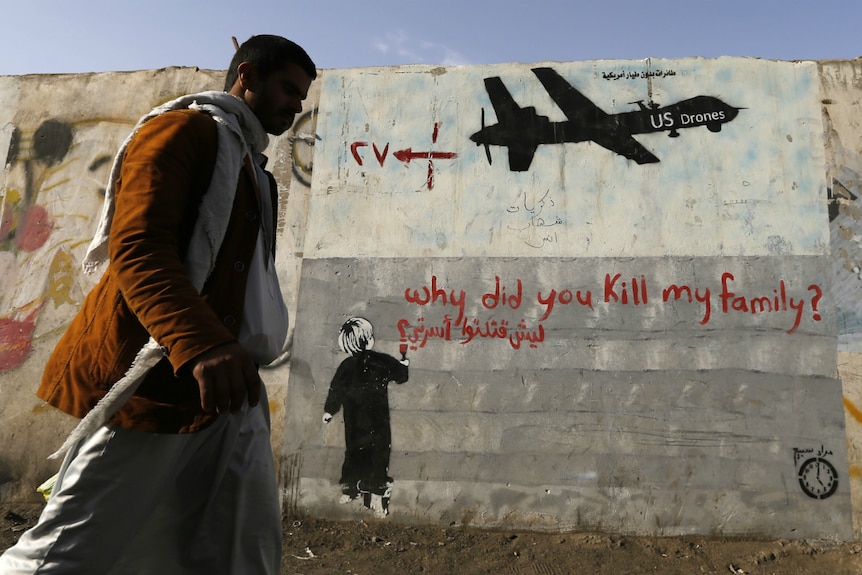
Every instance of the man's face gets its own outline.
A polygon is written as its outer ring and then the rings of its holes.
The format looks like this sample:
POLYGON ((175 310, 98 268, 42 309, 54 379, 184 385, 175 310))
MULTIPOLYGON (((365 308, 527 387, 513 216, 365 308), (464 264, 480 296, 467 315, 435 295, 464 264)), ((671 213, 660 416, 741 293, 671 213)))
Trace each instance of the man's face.
POLYGON ((307 96, 312 80, 306 72, 299 66, 292 63, 288 63, 280 69, 273 71, 265 81, 258 81, 253 90, 249 90, 246 94, 245 100, 260 121, 267 133, 278 136, 285 132, 292 124, 296 115, 302 111, 302 102, 307 96))

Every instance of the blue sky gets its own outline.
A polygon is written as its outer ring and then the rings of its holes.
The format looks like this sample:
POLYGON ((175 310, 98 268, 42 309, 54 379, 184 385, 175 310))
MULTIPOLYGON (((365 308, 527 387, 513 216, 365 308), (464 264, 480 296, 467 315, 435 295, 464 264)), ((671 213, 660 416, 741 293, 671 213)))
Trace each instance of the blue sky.
POLYGON ((2 8, 3 53, 0 57, 0 75, 155 69, 170 66, 192 66, 220 70, 226 68, 233 50, 231 36, 243 40, 255 33, 276 33, 303 44, 321 69, 412 64, 462 65, 546 61, 736 56, 786 60, 850 59, 862 55, 862 2, 858 0, 453 0, 207 0, 151 0, 145 3, 132 0, 13 0, 2 8))

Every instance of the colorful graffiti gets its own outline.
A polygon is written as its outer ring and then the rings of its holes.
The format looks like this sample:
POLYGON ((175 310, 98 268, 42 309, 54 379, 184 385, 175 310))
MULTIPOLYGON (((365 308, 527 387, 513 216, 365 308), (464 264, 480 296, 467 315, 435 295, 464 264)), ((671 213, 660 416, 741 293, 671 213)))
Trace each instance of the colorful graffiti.
MULTIPOLYGON (((39 203, 39 193, 49 173, 65 159, 72 146, 74 131, 71 125, 56 119, 44 120, 26 141, 18 128, 10 124, 4 128, 6 149, 4 165, 7 176, 17 168, 23 177, 22 185, 16 186, 7 184, 4 188, 0 229, 0 248, 5 269, 3 282, 8 289, 14 290, 24 260, 44 246, 50 237, 55 224, 45 205, 39 203)), ((16 305, 0 316, 0 372, 13 369, 22 363, 30 351, 32 335, 44 298, 40 296, 16 305)), ((49 273, 61 277, 64 257, 59 255, 51 264, 49 273)), ((9 302, 9 291, 4 290, 4 299, 9 302)), ((59 293, 58 289, 52 288, 56 297, 59 293)))
POLYGON ((92 119, 72 123, 58 118, 50 118, 31 128, 24 124, 7 123, 0 132, 0 157, 5 160, 0 187, 2 214, 0 218, 0 287, 0 373, 16 369, 29 357, 40 321, 48 302, 56 309, 68 306, 68 310, 53 315, 49 324, 43 326, 46 332, 61 329, 76 308, 85 287, 77 263, 78 252, 89 240, 92 230, 91 221, 98 213, 104 193, 104 185, 116 142, 128 132, 130 122, 126 120, 92 119))

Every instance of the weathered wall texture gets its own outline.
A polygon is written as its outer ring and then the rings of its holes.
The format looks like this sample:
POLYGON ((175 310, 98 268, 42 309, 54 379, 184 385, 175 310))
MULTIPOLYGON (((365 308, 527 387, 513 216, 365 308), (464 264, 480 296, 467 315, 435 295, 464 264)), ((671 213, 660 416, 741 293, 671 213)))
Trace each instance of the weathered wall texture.
POLYGON ((848 473, 851 487, 856 537, 862 532, 862 352, 862 299, 859 294, 862 287, 862 250, 860 244, 862 221, 862 206, 858 205, 862 193, 862 117, 859 112, 862 101, 862 60, 825 62, 820 65, 823 103, 823 121, 827 154, 827 182, 829 186, 829 210, 831 241, 830 251, 833 281, 832 296, 836 303, 836 321, 839 337, 838 372, 842 381, 849 463, 848 473))
MULTIPOLYGON (((437 67, 324 70, 293 133, 273 141, 268 155, 282 189, 278 262, 293 319, 290 355, 267 373, 286 508, 332 517, 371 517, 362 497, 340 504, 345 444, 360 444, 360 457, 391 429, 389 521, 660 534, 709 533, 850 539, 858 536, 862 507, 862 389, 859 216, 862 131, 856 118, 862 86, 859 62, 798 63, 724 58, 437 67), (374 324, 375 350, 410 361, 408 382, 386 388, 386 380, 364 386, 358 373, 349 391, 356 403, 322 422, 331 380, 347 355, 337 345, 341 325, 356 316, 374 324)), ((0 184, 4 197, 0 252, 0 497, 23 497, 57 467, 46 459, 73 423, 43 407, 33 395, 46 356, 91 283, 76 267, 94 226, 110 157, 139 115, 178 94, 221 87, 221 73, 173 69, 125 74, 0 77, 0 157, 9 156, 0 184)))

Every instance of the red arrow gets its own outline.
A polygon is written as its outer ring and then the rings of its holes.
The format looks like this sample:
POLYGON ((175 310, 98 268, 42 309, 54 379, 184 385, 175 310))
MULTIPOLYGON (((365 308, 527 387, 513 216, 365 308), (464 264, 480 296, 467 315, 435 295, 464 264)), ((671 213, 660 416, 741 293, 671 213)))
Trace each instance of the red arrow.
POLYGON ((431 151, 423 152, 413 152, 411 147, 406 149, 397 151, 392 154, 399 160, 408 163, 414 159, 426 159, 430 160, 437 159, 451 159, 457 157, 457 153, 451 152, 435 152, 431 151))

